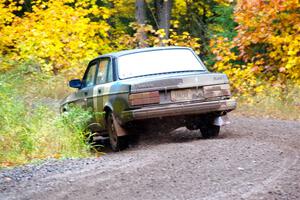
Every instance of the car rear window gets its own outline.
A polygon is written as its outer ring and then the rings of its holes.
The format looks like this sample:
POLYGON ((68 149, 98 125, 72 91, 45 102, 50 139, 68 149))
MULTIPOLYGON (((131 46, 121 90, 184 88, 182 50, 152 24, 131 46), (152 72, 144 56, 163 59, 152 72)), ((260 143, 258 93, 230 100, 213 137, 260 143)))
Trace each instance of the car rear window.
POLYGON ((201 71, 205 70, 205 68, 199 59, 191 50, 187 49, 169 49, 167 50, 157 50, 135 53, 122 56, 118 58, 118 68, 119 78, 122 79, 155 74, 166 73, 192 71, 201 71))

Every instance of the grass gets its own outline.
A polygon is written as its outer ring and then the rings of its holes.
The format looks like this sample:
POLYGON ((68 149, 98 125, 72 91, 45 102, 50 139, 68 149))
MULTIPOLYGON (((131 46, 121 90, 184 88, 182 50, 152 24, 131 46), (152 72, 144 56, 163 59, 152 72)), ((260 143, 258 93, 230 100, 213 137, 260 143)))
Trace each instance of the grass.
POLYGON ((236 115, 250 116, 267 118, 271 118, 287 120, 300 120, 300 87, 293 85, 289 87, 289 92, 285 92, 284 94, 273 88, 268 88, 265 92, 255 96, 241 97, 237 98, 238 100, 238 107, 234 114, 238 114, 236 115))
POLYGON ((79 108, 74 107, 68 113, 61 115, 51 106, 47 106, 43 100, 46 99, 54 101, 67 93, 64 93, 65 89, 58 87, 58 84, 64 85, 61 77, 50 78, 44 75, 36 74, 31 70, 27 68, 20 68, 18 70, 0 75, 0 163, 0 167, 5 167, 14 166, 49 158, 57 158, 84 157, 91 156, 90 145, 86 143, 85 132, 86 125, 91 116, 90 113, 79 108))

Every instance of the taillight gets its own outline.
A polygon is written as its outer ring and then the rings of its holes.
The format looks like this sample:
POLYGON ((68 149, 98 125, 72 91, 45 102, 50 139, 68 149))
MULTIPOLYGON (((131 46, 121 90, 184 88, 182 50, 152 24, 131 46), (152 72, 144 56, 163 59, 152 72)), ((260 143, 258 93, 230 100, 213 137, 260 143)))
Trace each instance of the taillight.
POLYGON ((208 98, 222 96, 231 96, 230 89, 230 88, 229 84, 224 84, 220 85, 206 86, 203 87, 204 97, 208 98))
POLYGON ((159 91, 155 91, 151 92, 147 92, 131 94, 129 96, 129 101, 130 105, 134 106, 138 105, 153 104, 158 103, 160 102, 159 91))

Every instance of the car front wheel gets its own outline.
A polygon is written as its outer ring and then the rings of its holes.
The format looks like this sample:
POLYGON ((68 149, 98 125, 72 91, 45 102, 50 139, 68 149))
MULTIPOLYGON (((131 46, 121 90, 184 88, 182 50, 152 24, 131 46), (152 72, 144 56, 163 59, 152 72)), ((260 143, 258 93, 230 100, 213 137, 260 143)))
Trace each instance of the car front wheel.
POLYGON ((118 136, 118 131, 120 131, 121 127, 115 119, 112 112, 109 112, 107 116, 107 130, 109 134, 109 136, 111 147, 113 151, 119 151, 124 149, 127 148, 128 145, 127 136, 118 136))

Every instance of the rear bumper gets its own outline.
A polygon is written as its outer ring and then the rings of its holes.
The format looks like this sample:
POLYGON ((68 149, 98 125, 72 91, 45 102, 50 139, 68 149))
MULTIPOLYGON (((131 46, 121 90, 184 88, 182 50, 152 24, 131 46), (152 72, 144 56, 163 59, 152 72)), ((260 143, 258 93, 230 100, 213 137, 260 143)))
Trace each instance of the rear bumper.
POLYGON ((234 110, 236 107, 236 101, 232 99, 228 99, 230 100, 224 100, 204 102, 192 103, 180 103, 169 105, 165 105, 154 107, 143 108, 129 111, 124 111, 121 116, 123 123, 134 120, 149 119, 153 118, 166 117, 176 116, 183 115, 202 114, 217 111, 229 111, 227 112, 234 110))

